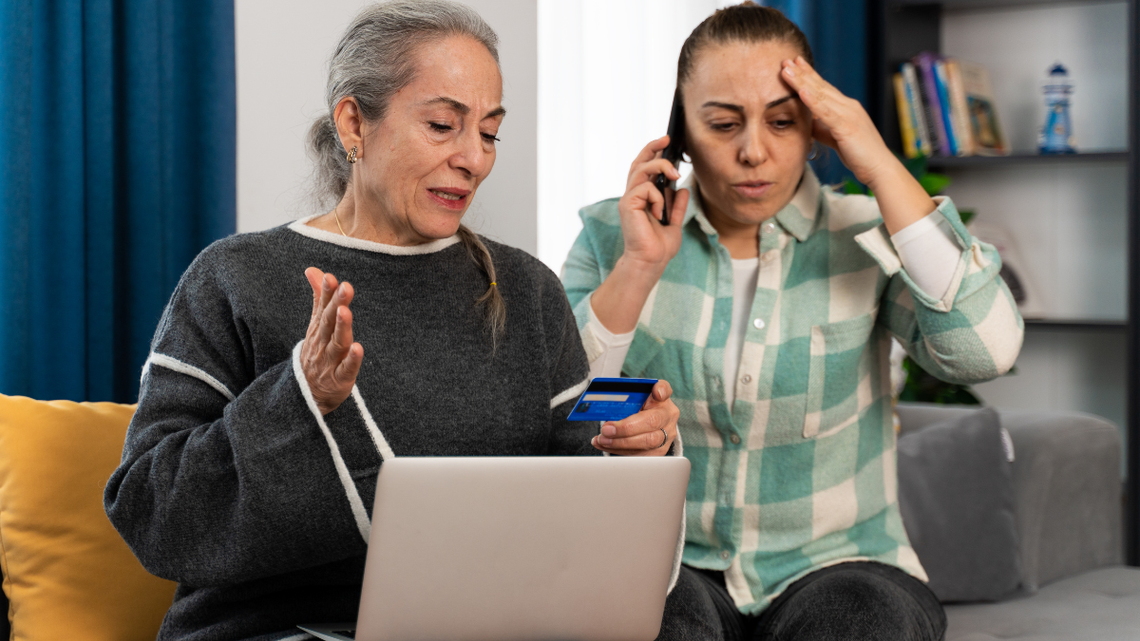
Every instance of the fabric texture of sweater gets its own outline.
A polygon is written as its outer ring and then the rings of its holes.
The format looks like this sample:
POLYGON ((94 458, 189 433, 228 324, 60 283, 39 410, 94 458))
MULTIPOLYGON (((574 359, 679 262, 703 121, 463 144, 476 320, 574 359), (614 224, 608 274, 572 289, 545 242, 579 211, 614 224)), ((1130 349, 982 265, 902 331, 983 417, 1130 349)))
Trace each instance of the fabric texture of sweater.
POLYGON ((591 455, 599 424, 564 420, 586 383, 588 366, 571 308, 556 275, 522 251, 487 240, 507 310, 507 327, 495 350, 477 300, 489 282, 456 236, 411 248, 387 246, 322 232, 299 222, 267 231, 228 237, 203 250, 184 275, 160 321, 143 374, 138 409, 128 431, 122 461, 106 486, 105 505, 109 518, 148 571, 180 583, 158 638, 187 640, 280 639, 297 636, 296 623, 356 620, 377 471, 385 458, 408 455, 591 455), (302 272, 312 265, 354 284, 353 333, 364 348, 364 359, 352 396, 323 418, 314 403, 297 359, 311 314, 313 294, 302 272))

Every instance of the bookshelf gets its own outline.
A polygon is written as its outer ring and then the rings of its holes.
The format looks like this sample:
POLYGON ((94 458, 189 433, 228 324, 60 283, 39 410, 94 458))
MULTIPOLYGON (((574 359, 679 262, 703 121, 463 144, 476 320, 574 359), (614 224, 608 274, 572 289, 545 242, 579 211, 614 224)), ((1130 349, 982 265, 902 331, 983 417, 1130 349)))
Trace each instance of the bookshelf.
POLYGON ((1084 410, 1103 415, 1121 424, 1125 438, 1126 558, 1131 565, 1140 565, 1140 108, 1135 94, 1140 89, 1139 0, 872 0, 869 4, 869 111, 892 150, 902 149, 891 76, 902 63, 924 49, 983 64, 990 70, 1001 126, 1014 153, 1004 157, 933 157, 929 169, 946 173, 954 180, 947 192, 960 207, 977 210, 979 217, 1005 225, 1016 239, 1020 253, 1040 290, 1048 289, 1046 318, 1026 320, 1026 339, 1018 365, 1019 375, 978 386, 982 397, 997 405, 1084 410), (1042 56, 1052 51, 1074 71, 1074 128, 1082 154, 1036 155, 1034 139, 1044 111, 1040 85, 1051 60, 1042 56))

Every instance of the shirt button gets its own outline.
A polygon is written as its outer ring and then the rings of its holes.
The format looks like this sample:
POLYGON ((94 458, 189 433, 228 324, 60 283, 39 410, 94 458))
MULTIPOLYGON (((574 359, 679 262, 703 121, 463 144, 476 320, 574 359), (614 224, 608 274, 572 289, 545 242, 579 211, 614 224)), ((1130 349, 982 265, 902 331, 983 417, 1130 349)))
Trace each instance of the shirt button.
POLYGON ((765 326, 765 321, 760 318, 756 318, 753 322, 754 327, 757 329, 763 329, 765 326))
POLYGON ((725 560, 729 559, 731 555, 729 551, 725 550, 720 553, 720 557, 725 560))
POLYGON ((768 222, 763 225, 763 232, 766 234, 770 234, 776 231, 776 224, 772 222, 768 222))
POLYGON ((746 374, 740 379, 743 383, 747 384, 751 382, 752 378, 750 375, 746 374))
POLYGON ((735 434, 731 434, 730 441, 734 444, 740 444, 741 440, 739 436, 735 434))
POLYGON ((775 259, 779 252, 775 250, 770 251, 766 252, 761 256, 762 262, 769 262, 775 259))

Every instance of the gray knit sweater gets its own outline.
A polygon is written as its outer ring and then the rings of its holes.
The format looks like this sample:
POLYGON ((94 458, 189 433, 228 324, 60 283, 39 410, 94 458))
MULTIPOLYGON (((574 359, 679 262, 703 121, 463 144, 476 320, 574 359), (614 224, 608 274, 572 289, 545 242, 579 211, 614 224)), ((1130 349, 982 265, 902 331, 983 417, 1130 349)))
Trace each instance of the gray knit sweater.
POLYGON ((143 375, 138 409, 128 431, 121 464, 107 484, 104 500, 111 521, 149 572, 179 582, 174 602, 163 624, 159 639, 280 639, 295 635, 297 622, 355 621, 377 472, 385 457, 409 455, 595 455, 589 442, 599 425, 565 421, 573 401, 585 386, 589 367, 566 296, 556 276, 525 252, 488 241, 507 308, 506 330, 495 351, 476 301, 489 282, 455 238, 402 249, 334 235, 297 223, 260 233, 242 234, 216 242, 201 253, 186 272, 162 316, 143 375), (311 315, 312 294, 302 271, 312 265, 354 284, 353 332, 365 350, 355 394, 327 416, 319 415, 295 358, 311 315))

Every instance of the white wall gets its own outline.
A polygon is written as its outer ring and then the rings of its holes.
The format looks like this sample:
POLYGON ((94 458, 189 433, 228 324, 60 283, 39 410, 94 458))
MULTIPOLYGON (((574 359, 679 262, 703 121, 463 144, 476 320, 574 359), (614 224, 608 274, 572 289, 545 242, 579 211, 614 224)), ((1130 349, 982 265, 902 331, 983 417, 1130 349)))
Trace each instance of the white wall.
MULTIPOLYGON (((631 161, 648 142, 665 134, 675 86, 677 57, 686 36, 717 8, 736 0, 539 0, 539 160, 538 257, 558 273, 581 226, 577 213, 581 207, 606 198, 622 196, 631 161)), ((683 175, 689 171, 687 163, 681 169, 683 175)))
MULTIPOLYGON (((359 0, 236 0, 235 7, 238 143, 238 232, 265 229, 314 212, 308 191, 313 167, 306 154, 305 139, 309 126, 326 108, 323 101, 328 59, 346 26, 366 2, 359 0)), ((537 8, 534 0, 467 0, 498 33, 501 39, 500 55, 504 78, 504 105, 509 112, 500 131, 496 167, 480 189, 464 220, 473 230, 535 254, 537 250, 537 8)))
POLYGON ((235 0, 235 44, 237 91, 238 205, 237 230, 243 232, 265 229, 313 212, 306 198, 313 167, 305 152, 305 137, 312 122, 324 110, 323 99, 328 59, 337 40, 352 17, 365 3, 361 0, 324 0, 317 2, 302 0, 235 0))

